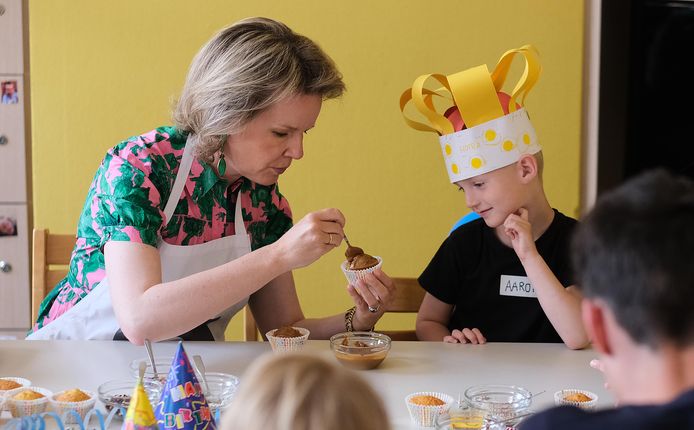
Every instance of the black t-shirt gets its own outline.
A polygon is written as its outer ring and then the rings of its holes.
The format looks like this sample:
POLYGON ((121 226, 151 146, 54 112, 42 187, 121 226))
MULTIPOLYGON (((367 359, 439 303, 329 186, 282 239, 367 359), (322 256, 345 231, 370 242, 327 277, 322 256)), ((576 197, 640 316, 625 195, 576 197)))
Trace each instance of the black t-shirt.
POLYGON ((632 430, 662 430, 666 429, 689 430, 694 430, 694 390, 690 390, 671 402, 663 405, 633 406, 628 406, 594 412, 588 412, 574 407, 566 406, 554 408, 529 418, 520 425, 520 430, 552 430, 556 429, 569 430, 582 430, 586 429, 599 430, 627 429, 632 430))
MULTIPOLYGON (((437 299, 455 306, 448 325, 449 330, 467 328, 478 328, 489 342, 562 342, 560 338, 543 311, 514 249, 503 244, 496 235, 495 231, 487 226, 482 219, 477 219, 458 228, 445 240, 419 279, 420 285, 437 299)), ((535 243, 538 251, 564 288, 574 283, 570 268, 570 239, 577 222, 554 209, 555 215, 549 227, 535 243)))

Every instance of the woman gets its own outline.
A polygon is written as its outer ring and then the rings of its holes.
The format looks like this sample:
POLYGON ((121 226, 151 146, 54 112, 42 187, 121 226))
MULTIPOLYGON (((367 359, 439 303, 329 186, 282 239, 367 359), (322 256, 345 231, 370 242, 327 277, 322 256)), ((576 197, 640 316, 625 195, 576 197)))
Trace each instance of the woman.
POLYGON ((174 114, 175 127, 163 127, 121 143, 108 152, 93 181, 79 224, 69 274, 43 301, 37 322, 29 338, 126 339, 134 343, 180 337, 189 340, 223 340, 227 321, 248 302, 262 332, 288 324, 308 328, 314 338, 326 338, 351 324, 356 329, 370 329, 382 314, 379 306, 390 301, 394 288, 391 278, 380 271, 347 288, 356 306, 342 314, 315 320, 304 319, 297 297, 291 271, 312 263, 342 242, 345 219, 338 209, 326 209, 310 213, 292 227, 291 211, 275 182, 294 160, 303 157, 302 135, 314 126, 323 100, 341 96, 345 85, 333 62, 316 44, 280 23, 266 18, 249 18, 220 31, 194 58, 174 114))

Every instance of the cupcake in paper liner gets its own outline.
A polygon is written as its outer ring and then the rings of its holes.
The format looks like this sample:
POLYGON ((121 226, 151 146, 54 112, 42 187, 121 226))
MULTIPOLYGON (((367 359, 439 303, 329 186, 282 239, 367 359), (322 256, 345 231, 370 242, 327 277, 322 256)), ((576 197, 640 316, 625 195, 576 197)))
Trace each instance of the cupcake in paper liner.
POLYGON ((342 262, 341 268, 345 276, 350 284, 355 284, 357 280, 366 276, 366 274, 370 273, 382 267, 382 259, 378 256, 373 256, 366 254, 361 254, 342 262))
POLYGON ((596 394, 589 391, 577 389, 564 389, 558 391, 554 394, 555 404, 559 406, 564 405, 568 405, 578 407, 582 409, 590 410, 594 409, 597 404, 598 397, 596 394))
POLYGON ((40 387, 30 386, 15 389, 10 391, 6 394, 6 407, 10 412, 16 418, 45 412, 49 404, 49 399, 53 394, 50 390, 40 387))
POLYGON ((78 413, 83 420, 89 411, 94 408, 96 400, 94 393, 74 388, 76 389, 65 390, 54 394, 50 399, 50 403, 55 412, 63 418, 63 422, 70 424, 77 423, 76 417, 67 411, 74 411, 78 413))
POLYGON ((300 327, 292 327, 286 326, 267 332, 266 336, 274 352, 283 352, 298 351, 303 348, 310 333, 308 329, 300 327))
POLYGON ((406 396, 405 401, 411 418, 414 424, 421 427, 435 427, 438 416, 448 412, 455 399, 451 396, 443 393, 435 392, 416 392, 406 396))
POLYGON ((4 410, 6 403, 4 399, 7 393, 12 390, 23 387, 28 387, 32 384, 30 380, 20 377, 2 376, 0 379, 0 413, 4 410))

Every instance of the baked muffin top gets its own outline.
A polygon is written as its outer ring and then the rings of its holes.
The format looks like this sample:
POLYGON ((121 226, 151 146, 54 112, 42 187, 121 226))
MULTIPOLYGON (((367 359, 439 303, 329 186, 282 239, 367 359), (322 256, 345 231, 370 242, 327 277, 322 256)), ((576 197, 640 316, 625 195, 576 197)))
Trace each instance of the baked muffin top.
POLYGON ((301 332, 290 326, 283 326, 283 327, 276 329, 272 335, 272 336, 282 338, 287 338, 298 337, 302 335, 301 332))
POLYGON ((34 400, 39 399, 45 397, 44 395, 38 392, 28 389, 20 392, 14 395, 12 398, 16 400, 34 400))
POLYGON ((592 398, 583 393, 578 392, 580 393, 575 393, 567 395, 564 398, 565 401, 578 402, 587 402, 592 400, 592 398))
POLYGON ((62 402, 79 402, 88 400, 91 398, 88 394, 76 388, 74 389, 67 390, 56 396, 55 395, 54 400, 62 402))
POLYGON ((0 379, 0 390, 8 390, 18 388, 22 386, 22 385, 16 382, 16 381, 5 379, 0 379))
POLYGON ((410 402, 417 405, 428 406, 440 406, 445 404, 445 402, 438 398, 434 396, 430 395, 420 395, 414 396, 410 399, 410 402))

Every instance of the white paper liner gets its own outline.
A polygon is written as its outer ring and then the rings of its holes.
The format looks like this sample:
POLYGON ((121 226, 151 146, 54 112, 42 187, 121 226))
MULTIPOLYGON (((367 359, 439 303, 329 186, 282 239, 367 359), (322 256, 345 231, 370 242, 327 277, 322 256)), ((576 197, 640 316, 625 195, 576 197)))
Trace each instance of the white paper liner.
POLYGON ((274 352, 285 352, 298 351, 303 348, 310 333, 308 329, 300 327, 292 327, 301 333, 301 336, 289 338, 281 337, 276 337, 272 335, 277 329, 270 330, 265 334, 274 352))
POLYGON ((96 397, 94 393, 86 390, 80 390, 89 396, 91 399, 75 402, 57 401, 54 399, 68 390, 64 390, 57 393, 50 397, 50 403, 54 411, 63 418, 63 422, 70 424, 75 424, 77 421, 73 414, 69 413, 64 415, 67 411, 74 411, 78 413, 83 420, 87 413, 92 409, 93 409, 96 402, 96 397))
MULTIPOLYGON (((6 376, 2 376, 0 379, 13 381, 19 384, 23 387, 28 387, 33 383, 29 380, 24 378, 18 377, 6 376)), ((4 409, 5 411, 6 403, 4 399, 6 395, 10 390, 0 390, 0 414, 4 409)))
POLYGON ((407 395, 405 401, 411 418, 414 424, 421 427, 435 427, 437 418, 441 414, 447 413, 451 405, 454 401, 453 397, 444 393, 436 392, 417 392, 407 395), (418 405, 411 402, 411 399, 416 396, 426 396, 426 395, 435 397, 443 401, 443 405, 434 406, 418 405))
POLYGON ((566 405, 578 407, 582 409, 589 410, 593 410, 597 404, 598 396, 594 393, 589 391, 578 389, 565 389, 557 391, 554 395, 555 403, 557 406, 566 405), (573 394, 577 394, 579 393, 583 394, 591 398, 591 401, 579 402, 567 400, 566 401, 565 397, 573 394))
POLYGON ((36 414, 43 412, 46 410, 49 404, 49 399, 53 394, 50 390, 40 387, 31 386, 27 387, 23 387, 12 390, 6 393, 6 407, 15 418, 36 414), (13 396, 25 390, 31 390, 43 394, 44 397, 32 400, 23 400, 13 399, 13 396))
POLYGON ((372 256, 378 260, 378 264, 372 267, 366 269, 356 270, 352 270, 348 268, 349 262, 346 260, 341 263, 341 268, 345 276, 350 284, 354 284, 360 279, 366 276, 366 274, 370 273, 382 267, 382 261, 381 257, 377 256, 372 256))

